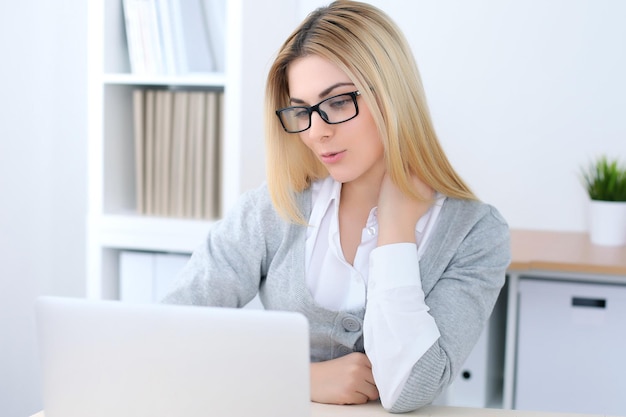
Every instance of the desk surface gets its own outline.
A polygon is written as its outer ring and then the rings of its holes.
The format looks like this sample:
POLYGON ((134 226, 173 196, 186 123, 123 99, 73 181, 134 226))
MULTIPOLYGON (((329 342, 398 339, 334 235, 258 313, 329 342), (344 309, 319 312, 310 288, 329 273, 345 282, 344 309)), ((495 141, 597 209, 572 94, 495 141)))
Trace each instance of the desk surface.
POLYGON ((594 274, 626 275, 626 246, 613 247, 609 246, 600 246, 591 244, 588 233, 574 232, 534 231, 526 230, 511 230, 512 261, 509 267, 511 271, 540 270, 594 274))
MULTIPOLYGON (((427 406, 416 411, 404 414, 401 416, 446 417, 601 417, 604 415, 541 412, 512 410, 488 409, 467 408, 461 407, 432 406, 427 406)), ((385 411, 378 402, 369 402, 371 403, 360 405, 332 405, 312 403, 311 411, 311 417, 389 417, 395 415, 385 411)), ((43 411, 30 417, 44 417, 43 411)))
MULTIPOLYGON (((557 417, 599 417, 602 415, 591 415, 568 413, 558 413, 512 410, 468 408, 462 407, 434 406, 427 406, 410 413, 402 414, 400 416, 446 417, 557 417)), ((320 404, 312 403, 312 417, 388 417, 396 415, 386 412, 378 402, 371 402, 363 405, 344 406, 320 404)))

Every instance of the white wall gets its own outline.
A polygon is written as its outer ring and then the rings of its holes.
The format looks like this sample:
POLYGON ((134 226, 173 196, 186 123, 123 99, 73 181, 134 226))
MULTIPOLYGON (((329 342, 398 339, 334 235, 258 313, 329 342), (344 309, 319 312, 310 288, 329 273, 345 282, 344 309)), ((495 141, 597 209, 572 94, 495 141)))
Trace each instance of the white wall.
MULTIPOLYGON (((425 87, 432 115, 442 143, 454 165, 480 198, 497 206, 514 228, 586 231, 587 197, 579 181, 579 167, 601 152, 618 157, 626 164, 626 2, 618 0, 372 0, 368 1, 386 11, 402 28, 413 47, 425 87)), ((300 0, 302 17, 313 8, 327 2, 316 0, 300 0)))
POLYGON ((40 294, 84 295, 84 250, 86 194, 85 190, 86 116, 86 2, 63 0, 52 2, 44 0, 23 0, 14 2, 3 1, 0 6, 0 189, 0 416, 5 417, 25 417, 41 409, 39 371, 35 337, 33 301, 40 294))

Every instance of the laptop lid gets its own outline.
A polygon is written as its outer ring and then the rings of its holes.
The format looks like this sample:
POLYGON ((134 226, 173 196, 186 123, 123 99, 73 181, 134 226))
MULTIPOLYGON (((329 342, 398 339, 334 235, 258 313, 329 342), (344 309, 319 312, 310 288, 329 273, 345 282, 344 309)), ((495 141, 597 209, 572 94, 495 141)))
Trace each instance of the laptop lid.
POLYGON ((37 321, 43 376, 44 409, 46 417, 193 417, 197 416, 244 417, 305 417, 310 415, 309 348, 308 324, 305 317, 297 313, 226 308, 123 303, 118 301, 101 301, 41 296, 37 301, 37 321))

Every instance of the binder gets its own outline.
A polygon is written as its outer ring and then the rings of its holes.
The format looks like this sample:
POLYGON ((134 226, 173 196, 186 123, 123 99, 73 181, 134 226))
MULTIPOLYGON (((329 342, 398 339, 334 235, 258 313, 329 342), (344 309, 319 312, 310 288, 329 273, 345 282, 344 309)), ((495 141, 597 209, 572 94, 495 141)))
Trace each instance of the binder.
POLYGON ((506 289, 502 289, 490 318, 472 351, 464 363, 457 377, 452 383, 432 404, 440 405, 479 408, 498 407, 502 400, 503 388, 504 351, 506 316, 506 289))
POLYGON ((142 303, 155 303, 160 301, 174 284, 177 276, 189 260, 190 255, 185 254, 131 251, 121 251, 120 256, 120 300, 125 302, 142 303))

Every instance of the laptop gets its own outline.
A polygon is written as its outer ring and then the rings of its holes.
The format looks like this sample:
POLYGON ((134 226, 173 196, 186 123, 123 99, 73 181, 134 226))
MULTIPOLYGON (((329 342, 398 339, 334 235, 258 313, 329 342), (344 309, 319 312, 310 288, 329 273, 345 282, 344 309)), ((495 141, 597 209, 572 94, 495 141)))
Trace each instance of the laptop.
POLYGON ((39 297, 36 304, 39 345, 42 367, 45 417, 310 417, 309 345, 308 322, 300 313, 226 308, 123 303, 125 302, 55 297, 39 297))

